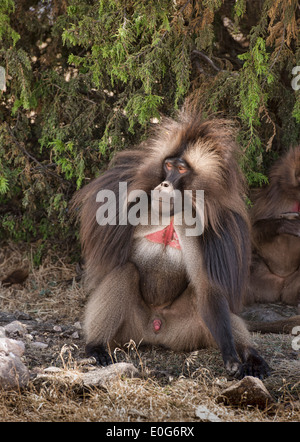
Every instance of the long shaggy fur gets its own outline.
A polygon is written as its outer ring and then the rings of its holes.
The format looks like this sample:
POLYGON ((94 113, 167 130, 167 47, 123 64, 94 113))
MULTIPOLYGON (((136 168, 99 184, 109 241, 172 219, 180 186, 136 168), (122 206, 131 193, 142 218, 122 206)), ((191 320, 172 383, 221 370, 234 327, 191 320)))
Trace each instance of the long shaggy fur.
MULTIPOLYGON (((253 255, 251 268, 249 289, 244 302, 250 304, 257 302, 281 302, 297 306, 300 302, 300 165, 300 145, 291 149, 281 158, 276 161, 269 172, 269 184, 263 188, 255 191, 253 198, 254 205, 251 211, 251 215, 253 224, 252 231, 253 255)), ((278 321, 277 331, 281 332, 283 328, 278 321)), ((263 325, 261 331, 266 329, 263 325)))
POLYGON ((300 201, 300 145, 289 150, 281 159, 275 162, 269 173, 269 184, 262 189, 258 189, 253 196, 254 204, 251 215, 253 222, 261 219, 274 218, 286 212, 291 212, 291 208, 296 201, 300 201))
POLYGON ((114 191, 118 199, 119 182, 128 182, 128 192, 134 189, 144 190, 148 194, 164 180, 163 163, 165 158, 181 156, 189 165, 193 171, 185 180, 183 189, 196 190, 204 190, 205 206, 205 227, 203 235, 199 237, 199 246, 201 247, 207 272, 212 284, 218 286, 227 299, 232 311, 236 311, 240 304, 241 296, 247 280, 250 255, 249 225, 244 200, 244 181, 237 163, 237 149, 234 139, 234 127, 231 121, 218 119, 201 122, 198 117, 181 115, 179 121, 167 119, 160 125, 152 137, 145 143, 135 150, 130 150, 118 153, 107 171, 76 194, 73 199, 73 208, 80 209, 81 239, 86 266, 87 285, 92 289, 96 287, 106 274, 116 267, 125 264, 130 258, 130 252, 135 227, 130 225, 97 225, 96 212, 99 206, 96 202, 96 194, 102 189, 109 189, 114 191))

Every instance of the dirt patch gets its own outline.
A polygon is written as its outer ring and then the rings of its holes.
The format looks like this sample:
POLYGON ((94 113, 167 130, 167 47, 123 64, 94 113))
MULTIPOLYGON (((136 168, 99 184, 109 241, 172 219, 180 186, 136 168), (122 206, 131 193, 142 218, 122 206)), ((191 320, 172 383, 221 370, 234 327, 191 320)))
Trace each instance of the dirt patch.
POLYGON ((237 381, 227 379, 220 354, 217 350, 201 350, 191 353, 177 353, 159 348, 143 349, 130 342, 127 348, 116 350, 117 361, 134 363, 141 376, 133 379, 121 377, 106 388, 91 388, 78 391, 67 383, 64 388, 53 381, 37 385, 34 381, 36 376, 50 367, 57 367, 67 374, 85 372, 96 369, 92 364, 84 363, 84 344, 81 326, 82 315, 87 296, 77 279, 76 263, 71 263, 66 254, 49 253, 38 268, 33 266, 34 246, 6 244, 2 246, 0 258, 0 281, 19 268, 28 268, 28 276, 24 282, 0 287, 0 326, 6 326, 16 320, 25 326, 24 332, 16 336, 25 343, 25 351, 22 360, 29 369, 31 378, 29 386, 21 391, 0 392, 0 421, 196 421, 203 419, 203 412, 199 413, 199 408, 223 421, 300 421, 300 369, 299 351, 292 348, 293 335, 254 334, 253 338, 260 352, 272 368, 271 376, 264 380, 264 384, 274 400, 276 406, 271 409, 260 410, 256 407, 234 407, 218 404, 217 399, 223 390, 237 381))

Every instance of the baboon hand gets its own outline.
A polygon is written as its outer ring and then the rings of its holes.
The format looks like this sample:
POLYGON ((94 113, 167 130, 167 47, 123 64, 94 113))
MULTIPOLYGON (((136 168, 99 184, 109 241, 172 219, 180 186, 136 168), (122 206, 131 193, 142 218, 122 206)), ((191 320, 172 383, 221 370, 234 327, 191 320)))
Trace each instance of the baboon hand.
POLYGON ((288 234, 294 236, 300 237, 300 216, 292 218, 293 217, 287 218, 288 217, 281 218, 282 222, 282 224, 279 229, 279 233, 282 234, 288 234))
POLYGON ((262 379, 269 376, 271 371, 269 366, 259 354, 253 350, 244 363, 242 363, 235 359, 230 359, 226 361, 225 366, 229 376, 237 379, 241 379, 246 376, 250 376, 257 377, 260 379, 262 379))
POLYGON ((249 349, 249 354, 246 359, 243 365, 243 376, 252 376, 257 377, 260 379, 262 379, 269 376, 271 371, 270 367, 269 366, 266 362, 258 353, 254 348, 250 348, 252 349, 249 349))
POLYGON ((243 376, 244 378, 243 370, 243 366, 241 362, 237 359, 234 357, 229 357, 225 362, 224 360, 225 366, 225 368, 229 376, 234 378, 241 379, 243 376))
POLYGON ((284 219, 291 220, 295 220, 300 219, 300 213, 298 212, 284 212, 286 213, 282 213, 279 217, 279 218, 284 219))

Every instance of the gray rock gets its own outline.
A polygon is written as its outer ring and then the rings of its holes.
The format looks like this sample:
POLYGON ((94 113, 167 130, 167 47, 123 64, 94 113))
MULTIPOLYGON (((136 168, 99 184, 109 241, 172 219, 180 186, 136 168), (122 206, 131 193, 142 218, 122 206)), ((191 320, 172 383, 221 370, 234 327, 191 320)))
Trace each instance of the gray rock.
POLYGON ((25 348, 24 342, 11 339, 4 337, 5 338, 0 338, 0 352, 2 352, 6 354, 12 353, 17 356, 21 357, 24 354, 25 348))
POLYGON ((54 331, 57 332, 62 332, 62 327, 57 325, 56 324, 53 328, 54 331))
POLYGON ((17 336, 24 337, 27 333, 27 328, 25 325, 18 321, 13 321, 5 326, 5 330, 8 335, 13 336, 17 336))
POLYGON ((48 344, 38 341, 35 341, 30 343, 30 346, 35 348, 36 349, 42 350, 48 348, 48 344))
POLYGON ((197 407, 195 411, 195 416, 202 420, 200 421, 217 422, 223 422, 216 414, 209 410, 206 406, 202 405, 201 405, 197 407))
POLYGON ((217 397, 217 402, 220 403, 222 402, 226 405, 241 406, 256 406, 259 408, 263 409, 275 402, 261 380, 255 377, 248 376, 237 382, 223 391, 220 396, 217 397))
POLYGON ((123 376, 131 378, 136 377, 140 377, 139 372, 134 365, 130 363, 121 362, 119 363, 113 364, 106 367, 101 367, 83 374, 82 378, 84 386, 89 387, 104 387, 110 382, 115 381, 119 379, 123 376))
POLYGON ((29 381, 29 372, 25 365, 22 362, 20 358, 12 353, 6 354, 2 351, 0 354, 0 389, 10 390, 14 390, 26 387, 29 381))
POLYGON ((49 367, 43 371, 45 373, 39 373, 33 381, 34 385, 38 388, 45 387, 49 388, 54 385, 62 390, 71 388, 75 391, 82 392, 85 388, 96 387, 106 389, 109 383, 121 379, 123 376, 128 377, 139 377, 139 373, 132 363, 117 363, 106 367, 97 368, 88 372, 84 373, 74 370, 57 369, 56 367, 49 367))

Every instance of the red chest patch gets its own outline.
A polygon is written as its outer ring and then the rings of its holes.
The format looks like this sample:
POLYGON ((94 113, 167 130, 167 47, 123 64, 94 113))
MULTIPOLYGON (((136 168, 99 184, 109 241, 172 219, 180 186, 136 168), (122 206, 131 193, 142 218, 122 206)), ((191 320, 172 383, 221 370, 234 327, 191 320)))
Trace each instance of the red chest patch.
POLYGON ((173 219, 169 226, 159 231, 149 234, 145 236, 146 239, 152 242, 163 244, 165 247, 168 246, 181 250, 181 249, 178 237, 174 229, 173 223, 173 219))
POLYGON ((297 201, 293 206, 291 211, 294 212, 300 212, 300 202, 298 203, 297 201))

